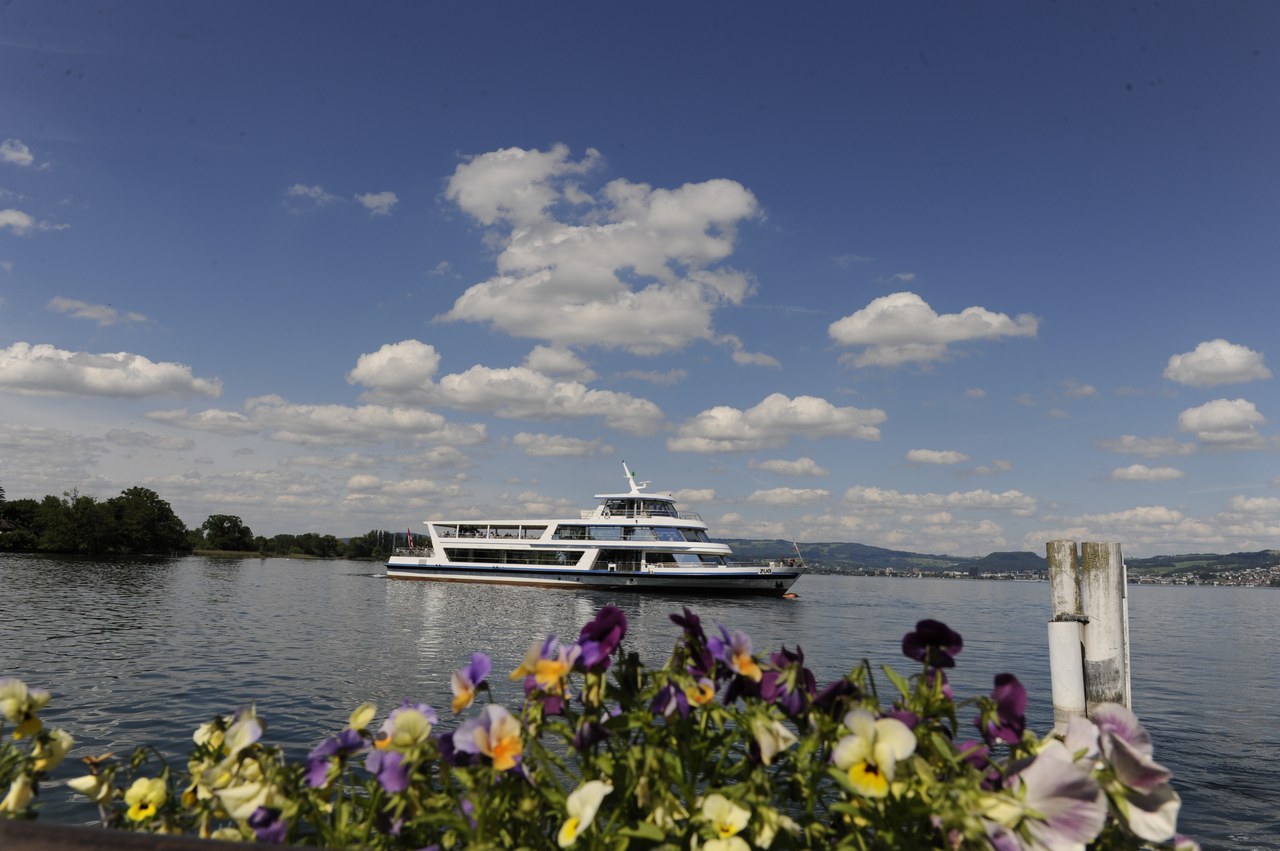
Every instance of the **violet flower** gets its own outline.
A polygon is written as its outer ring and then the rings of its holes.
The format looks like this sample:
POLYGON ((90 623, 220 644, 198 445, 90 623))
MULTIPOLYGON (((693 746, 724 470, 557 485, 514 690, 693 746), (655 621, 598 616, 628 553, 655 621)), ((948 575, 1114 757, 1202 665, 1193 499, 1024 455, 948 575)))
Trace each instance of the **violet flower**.
POLYGON ((1082 848, 1098 836, 1105 824, 1107 813, 1106 797, 1089 772, 1072 761, 1071 756, 1060 743, 1052 743, 1040 752, 1032 762, 1008 780, 1008 789, 1016 804, 1004 799, 987 809, 986 815, 991 818, 987 833, 996 848, 1032 848, 1059 849, 1082 848), (1022 842, 1022 834, 1030 838, 1030 842, 1022 842), (1017 839, 1018 845, 1009 844, 1011 839, 1017 839), (998 825, 1006 830, 993 830, 998 825))
POLYGON ((456 731, 442 734, 436 739, 441 759, 445 764, 455 767, 467 767, 478 763, 480 759, 478 755, 456 749, 454 738, 456 731))
POLYGON ((384 790, 389 793, 397 793, 405 791, 408 786, 408 771, 403 762, 403 756, 400 752, 391 750, 386 751, 374 750, 366 759, 366 767, 375 777, 384 790))
POLYGON ((975 724, 981 732, 988 744, 993 745, 1000 740, 1012 745, 1021 742, 1026 727, 1025 712, 1027 701, 1026 690, 1014 675, 1007 673, 996 675, 992 698, 995 703, 994 715, 986 711, 975 720, 975 724))
POLYGON ((473 653, 471 661, 467 666, 454 672, 451 677, 451 688, 454 695, 451 705, 452 711, 456 714, 472 704, 479 689, 487 685, 486 679, 492 669, 491 659, 483 653, 473 653))
POLYGON ((661 715, 668 718, 677 712, 682 719, 687 717, 690 710, 688 698, 683 689, 668 681, 658 692, 651 704, 650 709, 655 715, 661 715))
POLYGON ((582 628, 577 644, 580 649, 576 667, 580 670, 591 672, 598 672, 608 669, 610 662, 610 657, 626 634, 627 622, 625 614, 617 606, 607 605, 600 609, 595 618, 582 628))
POLYGON ((1173 773, 1154 761, 1151 739, 1134 713, 1119 704, 1101 704, 1092 712, 1092 719, 1098 729, 1101 754, 1114 773, 1120 788, 1108 787, 1111 799, 1120 816, 1134 834, 1150 842, 1165 842, 1175 837, 1180 798, 1169 783, 1173 773))
POLYGON ((573 748, 580 752, 588 750, 600 742, 610 737, 610 732, 598 721, 583 720, 579 724, 574 734, 572 741, 573 748))
POLYGON ((949 668, 955 665, 955 657, 961 650, 964 644, 961 636, 939 621, 931 619, 917 621, 916 630, 905 635, 902 642, 902 653, 908 657, 924 663, 926 667, 937 668, 949 668))
POLYGON ((283 811, 279 809, 260 806, 247 818, 247 825, 254 831, 256 842, 271 844, 283 844, 287 836, 288 824, 281 817, 283 811))
POLYGON ((811 671, 804 666, 804 656, 801 648, 797 647, 795 651, 788 651, 785 646, 771 657, 772 669, 764 672, 760 684, 760 694, 763 699, 778 706, 791 718, 799 718, 804 711, 806 704, 816 693, 816 681, 811 671))
POLYGON ((309 753, 305 773, 306 782, 310 787, 317 788, 325 785, 328 779, 328 772, 335 756, 340 760, 359 753, 367 748, 367 743, 363 736, 355 730, 349 728, 344 730, 336 736, 328 738, 309 753))
POLYGON ((671 621, 682 628, 686 640, 698 645, 705 645, 707 639, 702 627, 700 618, 686 607, 683 607, 683 615, 673 614, 668 617, 671 621))

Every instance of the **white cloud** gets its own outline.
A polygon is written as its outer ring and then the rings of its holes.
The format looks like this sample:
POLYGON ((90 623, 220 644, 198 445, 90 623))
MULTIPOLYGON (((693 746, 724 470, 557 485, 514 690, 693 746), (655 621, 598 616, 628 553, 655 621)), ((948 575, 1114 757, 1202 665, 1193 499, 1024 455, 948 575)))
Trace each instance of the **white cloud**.
POLYGON ((586 416, 601 416, 610 427, 638 435, 652 434, 662 423, 663 413, 653 402, 623 393, 590 389, 579 382, 557 380, 524 367, 497 369, 476 365, 462 373, 443 376, 430 395, 435 401, 461 410, 490 412, 502 418, 569 419, 586 416))
POLYGON ((28 214, 13 208, 0 210, 0 230, 8 228, 18 235, 24 235, 37 225, 34 218, 28 214))
POLYGON ((348 383, 363 385, 377 391, 393 394, 425 389, 429 387, 440 362, 440 356, 432 345, 409 339, 397 343, 384 345, 375 352, 361 355, 358 359, 356 367, 347 374, 348 383))
POLYGON ((116 324, 121 321, 136 322, 147 322, 147 317, 141 313, 133 312, 122 313, 110 305, 93 304, 75 299, 70 299, 58 296, 51 299, 47 306, 51 310, 69 315, 75 318, 89 319, 104 327, 116 324))
POLYGON ((783 446, 792 435, 813 438, 837 437, 878 441, 881 434, 877 426, 888 418, 881 409, 861 409, 850 407, 836 407, 826 400, 811 396, 799 396, 793 399, 775 392, 746 412, 726 405, 705 410, 681 425, 677 436, 666 441, 669 450, 697 452, 746 451, 783 446))
POLYGON ((781 487, 764 490, 757 490, 747 497, 746 501, 755 504, 779 506, 784 505, 799 505, 822 501, 830 498, 830 491, 823 489, 802 489, 781 487))
POLYGON ((222 388, 220 379, 201 379, 193 376, 190 367, 181 364, 151 361, 143 356, 124 352, 99 354, 61 350, 47 344, 33 345, 20 341, 0 351, 0 390, 30 395, 77 395, 123 397, 137 397, 167 394, 220 396, 222 388))
POLYGON ((623 372, 620 377, 633 379, 659 385, 674 385, 686 378, 688 374, 686 370, 678 368, 674 368, 665 372, 634 370, 623 372))
POLYGON ((750 461, 748 466, 753 469, 759 469, 778 474, 785 475, 808 476, 820 477, 829 475, 830 471, 817 464, 812 458, 802 457, 794 460, 774 459, 762 461, 750 461))
POLYGON ((226 434, 259 433, 273 440, 303 445, 379 444, 389 439, 416 440, 455 446, 479 444, 486 439, 484 425, 452 424, 439 414, 414 408, 402 408, 374 405, 351 407, 339 405, 303 405, 291 403, 277 396, 264 396, 246 400, 244 413, 213 409, 193 414, 183 410, 150 412, 144 416, 152 420, 186 428, 226 434))
POLYGON ((285 190, 284 196, 286 205, 291 212, 299 213, 319 209, 330 205, 340 200, 337 196, 327 192, 319 185, 294 184, 285 190))
POLYGON ((357 194, 354 199, 367 209, 374 216, 388 216, 398 201, 397 195, 389 190, 376 193, 357 194))
POLYGON ((1004 459, 996 459, 985 465, 981 465, 972 469, 970 473, 976 475, 992 475, 1007 472, 1013 468, 1012 462, 1004 459))
POLYGON ((1265 439, 1257 432, 1257 426, 1267 422, 1252 403, 1244 399, 1227 400, 1219 399, 1182 411, 1178 417, 1178 427, 1180 431, 1192 434, 1204 444, 1226 449, 1247 449, 1262 448, 1265 439))
POLYGON ((1119 439, 1099 440, 1096 444, 1101 448, 1117 453, 1127 453, 1141 455, 1145 457, 1182 456, 1193 454, 1196 448, 1194 444, 1181 442, 1171 437, 1141 437, 1133 435, 1122 435, 1119 439))
POLYGON ((0 145, 0 162, 11 164, 23 167, 30 167, 34 162, 34 157, 27 145, 17 139, 7 138, 0 145))
POLYGON ((1118 468, 1112 471, 1109 478, 1118 481, 1168 481, 1186 478, 1186 472, 1172 467, 1150 467, 1140 464, 1134 464, 1126 467, 1118 468))
POLYGON ((1014 318, 979 307, 970 307, 957 314, 938 314, 916 293, 900 292, 878 298, 857 312, 831 323, 827 332, 836 343, 846 346, 866 346, 859 354, 842 357, 855 366, 893 366, 909 363, 924 363, 946 359, 950 344, 975 340, 993 340, 1008 336, 1036 336, 1039 321, 1028 313, 1014 318))
POLYGON ((527 455, 542 457, 576 457, 598 455, 610 455, 614 450, 599 439, 591 440, 541 433, 519 432, 512 439, 513 444, 523 450, 527 455))
POLYGON ((708 488, 688 488, 674 491, 671 495, 675 498, 680 505, 699 503, 704 504, 713 502, 716 498, 716 490, 708 488))
POLYGON ((1035 498, 1014 490, 997 493, 985 490, 962 492, 913 494, 872 487, 854 486, 845 491, 844 500, 847 505, 898 510, 996 510, 1007 511, 1020 516, 1029 516, 1036 511, 1037 502, 1035 498))
POLYGON ((1234 496, 1229 502, 1229 510, 1234 513, 1245 514, 1257 514, 1266 516, 1272 519, 1280 518, 1280 498, 1274 497, 1256 497, 1234 496))
POLYGON ((912 463, 944 465, 958 464, 969 460, 970 456, 958 451, 946 450, 912 449, 906 453, 906 460, 912 463))
POLYGON ((1165 378, 1189 386, 1204 387, 1270 378, 1272 372, 1264 365, 1262 354, 1241 345, 1234 344, 1220 338, 1199 343, 1193 352, 1171 355, 1163 374, 1165 378))
POLYGON ((965 398, 984 399, 987 394, 984 388, 967 388, 964 392, 965 398))
POLYGON ((565 377, 584 382, 593 381, 597 376, 583 360, 568 349, 538 345, 527 355, 523 365, 527 368, 551 377, 565 377))
MULTIPOLYGON (((555 345, 599 345, 648 354, 677 350, 695 340, 716 340, 710 317, 719 305, 741 303, 752 287, 746 275, 720 266, 733 251, 738 223, 759 214, 755 196, 735 181, 716 179, 668 190, 615 178, 593 197, 567 178, 594 170, 600 155, 591 149, 584 160, 573 162, 566 147, 559 144, 546 152, 510 148, 477 156, 458 166, 447 187, 445 196, 491 231, 487 239, 501 247, 495 276, 468 288, 440 320, 489 323, 514 336, 546 340, 555 345)), ((736 360, 768 364, 769 357, 735 350, 736 360)))
POLYGON ((1067 398, 1081 398, 1096 397, 1098 393, 1097 389, 1091 385, 1083 383, 1075 379, 1068 379, 1061 382, 1063 393, 1067 398))
POLYGON ((153 435, 145 432, 124 429, 112 429, 107 432, 104 439, 109 443, 120 446, 134 448, 156 449, 170 451, 189 451, 195 448, 195 442, 185 437, 153 435))

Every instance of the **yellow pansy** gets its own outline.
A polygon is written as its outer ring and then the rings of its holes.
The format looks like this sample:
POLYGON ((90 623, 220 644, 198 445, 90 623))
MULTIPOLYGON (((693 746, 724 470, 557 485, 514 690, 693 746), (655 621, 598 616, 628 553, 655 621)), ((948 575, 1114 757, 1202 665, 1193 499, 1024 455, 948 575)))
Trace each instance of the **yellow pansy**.
POLYGON ((569 795, 566 804, 568 817, 558 834, 558 844, 563 848, 573 844, 581 833, 591 825, 602 801, 614 788, 605 781, 593 780, 585 783, 569 795))
POLYGON ((130 805, 126 814, 131 821, 139 822, 152 818, 167 799, 167 791, 165 782, 158 778, 138 778, 125 793, 125 802, 130 805))

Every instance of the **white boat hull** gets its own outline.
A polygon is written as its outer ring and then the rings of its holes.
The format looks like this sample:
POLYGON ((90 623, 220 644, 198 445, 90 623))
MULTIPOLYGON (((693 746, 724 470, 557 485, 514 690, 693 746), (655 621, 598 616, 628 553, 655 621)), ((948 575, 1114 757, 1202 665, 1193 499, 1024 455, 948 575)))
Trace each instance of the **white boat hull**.
POLYGON ((639 571, 619 571, 572 569, 531 565, 441 564, 429 560, 409 557, 392 557, 385 566, 388 578, 593 589, 703 594, 746 594, 783 596, 800 576, 798 571, 764 566, 730 567, 701 570, 673 568, 655 568, 639 571))

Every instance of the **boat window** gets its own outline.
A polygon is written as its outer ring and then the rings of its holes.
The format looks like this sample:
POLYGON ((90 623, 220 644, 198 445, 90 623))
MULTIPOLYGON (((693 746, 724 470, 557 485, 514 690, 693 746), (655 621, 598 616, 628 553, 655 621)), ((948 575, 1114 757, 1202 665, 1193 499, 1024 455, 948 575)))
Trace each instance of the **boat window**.
POLYGON ((657 540, 672 542, 679 542, 683 540, 680 530, 673 527, 657 527, 652 530, 657 540))
POLYGON ((700 529, 683 529, 683 540, 690 542, 706 543, 710 540, 705 531, 700 529))
POLYGON ((523 549, 507 550, 456 548, 445 548, 445 553, 449 561, 457 563, 469 563, 555 566, 560 565, 576 565, 584 552, 580 550, 543 550, 523 549))
POLYGON ((665 501, 653 500, 644 500, 641 505, 641 510, 648 516, 677 516, 673 504, 665 501))

